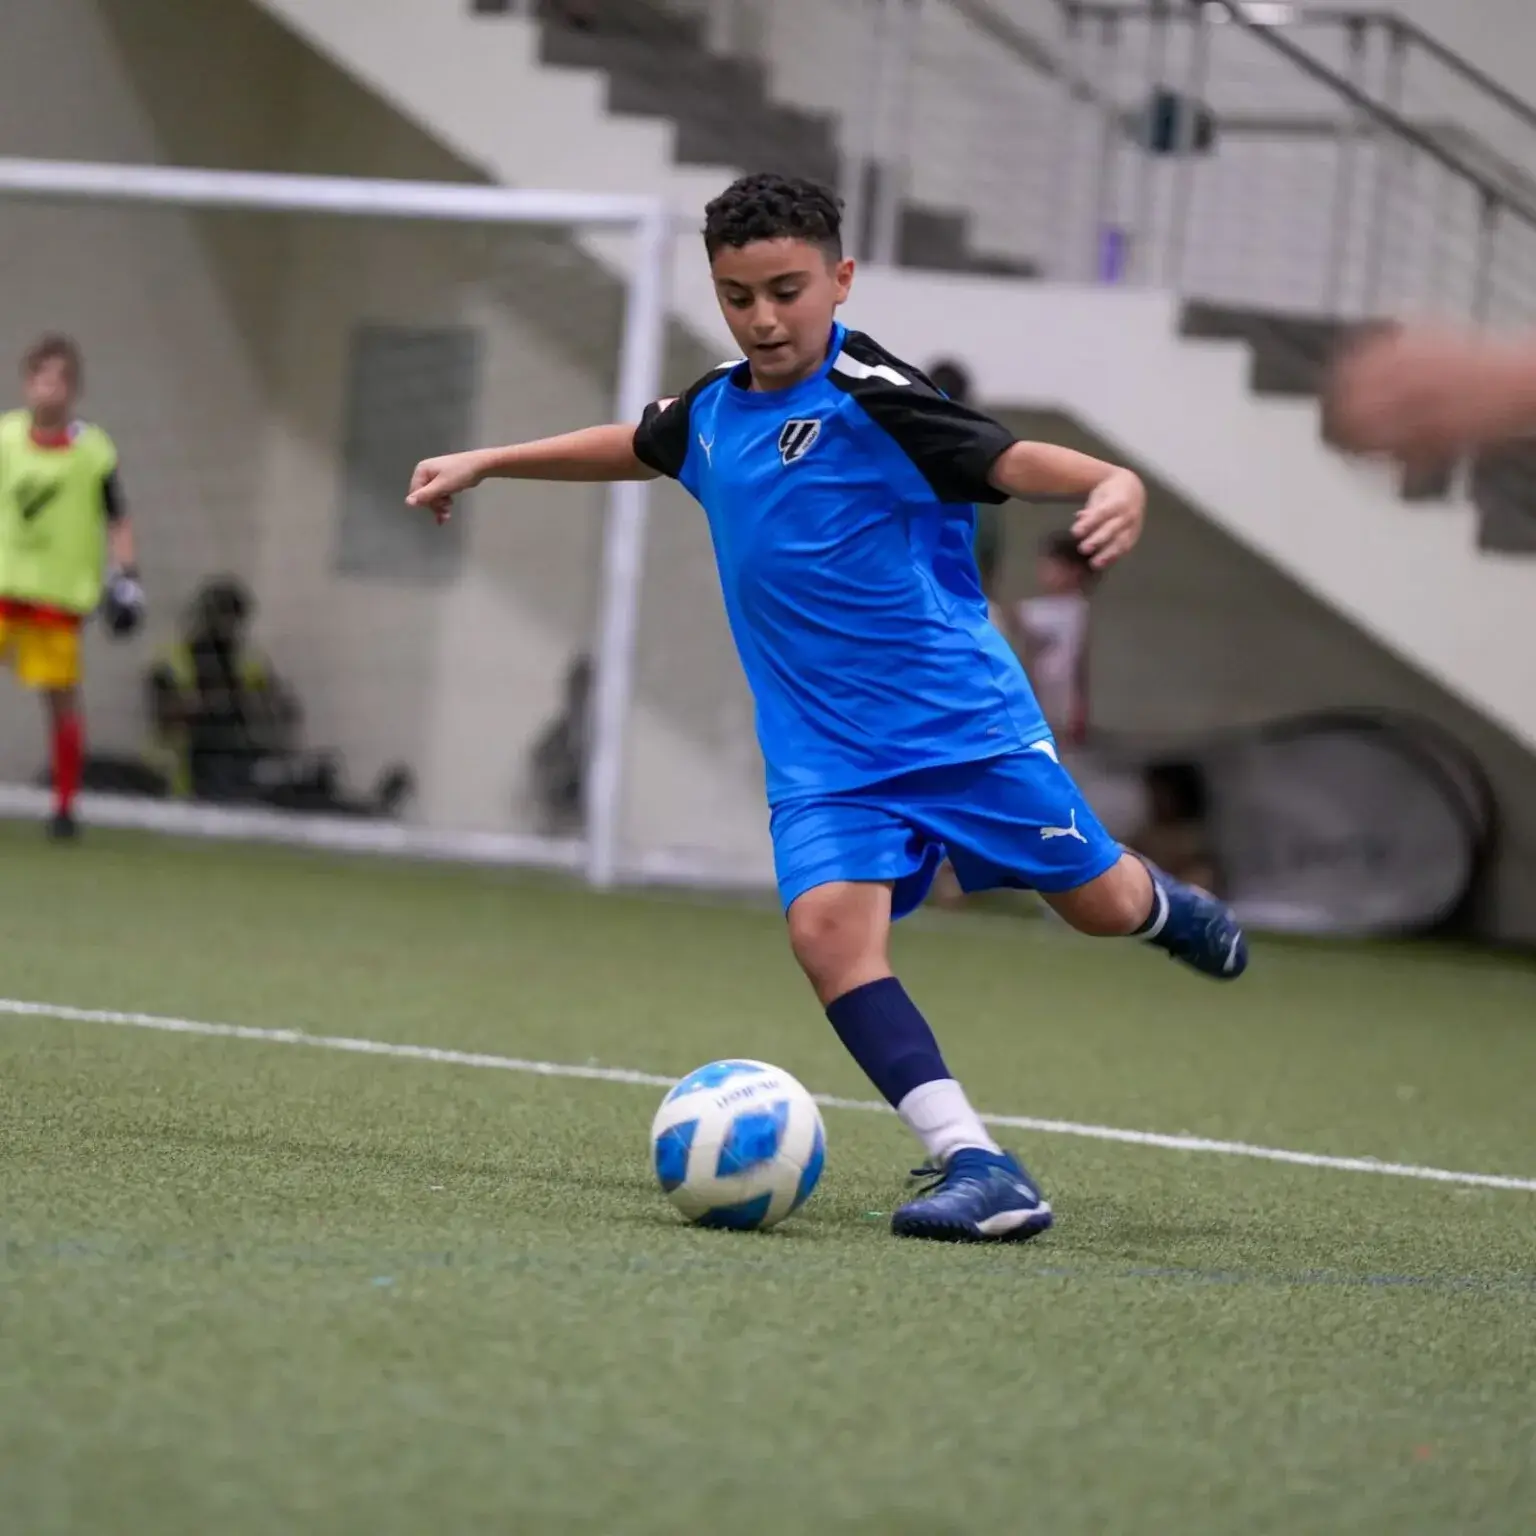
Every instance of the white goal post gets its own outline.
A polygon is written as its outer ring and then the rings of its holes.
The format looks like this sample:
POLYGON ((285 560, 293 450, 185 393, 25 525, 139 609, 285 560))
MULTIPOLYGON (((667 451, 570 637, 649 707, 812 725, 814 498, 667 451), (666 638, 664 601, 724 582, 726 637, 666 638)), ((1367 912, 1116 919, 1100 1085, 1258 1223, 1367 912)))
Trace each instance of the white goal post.
MULTIPOLYGON (((661 391, 674 218, 659 200, 572 192, 181 168, 0 159, 0 265, 6 309, 0 344, 17 351, 28 336, 59 328, 82 340, 93 412, 119 440, 153 608, 162 633, 199 574, 174 549, 257 550, 240 575, 254 587, 258 611, 283 628, 290 589, 310 592, 289 626, 286 660, 313 675, 296 681, 329 700, 323 725, 342 736, 363 711, 348 700, 346 614, 364 611, 382 652, 353 678, 353 689, 383 698, 354 734, 391 745, 391 664, 383 654, 389 610, 431 610, 420 622, 423 647, 449 655, 448 631, 478 622, 469 606, 515 607, 475 585, 472 550, 462 568, 426 592, 396 568, 318 585, 302 540, 288 553, 239 521, 267 519, 300 480, 294 465, 323 480, 314 515, 328 518, 348 476, 368 478, 365 448, 341 440, 368 427, 320 427, 307 391, 313 371, 330 369, 328 397, 380 387, 358 341, 378 341, 369 302, 403 323, 383 338, 435 357, 433 325, 506 302, 521 309, 507 336, 479 349, 483 368, 515 373, 531 327, 577 329, 568 296, 593 272, 623 288, 612 329, 588 349, 588 372, 609 397, 599 412, 632 421, 661 391), (231 418, 258 402, 259 420, 220 422, 230 442, 259 437, 235 476, 253 487, 244 503, 220 486, 214 514, 201 501, 209 480, 192 437, 221 412, 226 377, 247 390, 226 404, 231 418), (411 314, 411 247, 390 252, 390 271, 367 271, 375 253, 353 233, 331 235, 338 221, 365 221, 368 230, 473 230, 472 239, 431 236, 432 298, 411 314), (347 311, 348 334, 320 335, 328 307, 347 311), (314 356, 287 357, 287 338, 314 339, 314 356)), ((475 784, 439 774, 438 810, 399 821, 228 805, 92 797, 86 810, 96 821, 394 852, 582 868, 593 883, 690 873, 673 858, 626 860, 621 831, 649 486, 627 482, 607 488, 592 576, 590 646, 594 667, 584 829, 555 833, 472 811, 456 826, 452 808, 475 784)), ((492 650, 519 630, 515 614, 421 683, 417 739, 427 757, 456 760, 476 750, 475 722, 504 711, 492 650), (445 706, 442 689, 469 657, 480 697, 445 706), (448 749, 431 739, 434 720, 457 718, 462 739, 448 749)), ((88 729, 126 751, 144 708, 136 681, 151 659, 148 639, 123 652, 90 635, 88 657, 116 680, 87 690, 88 729)), ((508 387, 518 399, 549 392, 577 368, 559 334, 526 368, 547 371, 548 388, 508 387)), ((15 746, 3 761, 1 811, 36 808, 15 746)), ((42 729, 5 700, 6 736, 27 738, 31 765, 44 761, 42 729)), ((523 419, 473 422, 503 440, 525 435, 523 419)), ((537 584, 539 548, 524 544, 514 569, 537 584)), ((472 324, 440 324, 448 342, 475 350, 472 324)), ((525 414, 546 427, 536 397, 525 414)))

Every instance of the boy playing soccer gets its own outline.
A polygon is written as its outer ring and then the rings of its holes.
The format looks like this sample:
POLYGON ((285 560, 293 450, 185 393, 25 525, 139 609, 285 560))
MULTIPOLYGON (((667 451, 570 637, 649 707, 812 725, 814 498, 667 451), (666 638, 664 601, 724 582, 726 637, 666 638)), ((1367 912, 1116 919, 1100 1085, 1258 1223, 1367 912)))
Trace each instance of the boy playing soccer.
POLYGON ((1111 841, 1063 768, 1019 662, 989 621, 972 550, 976 502, 1021 497, 1085 497, 1073 531, 1097 569, 1113 563, 1137 542, 1144 492, 1135 474, 1066 449, 1019 441, 992 419, 944 397, 918 372, 834 320, 854 275, 841 253, 839 204, 828 190, 807 181, 755 175, 736 182, 707 208, 705 242, 722 311, 746 359, 723 366, 631 424, 595 427, 540 442, 429 459, 415 469, 408 501, 447 518, 453 496, 493 476, 582 481, 673 475, 702 503, 709 519, 729 622, 756 702, 780 892, 794 952, 846 1048, 928 1151, 935 1183, 892 1217, 897 1235, 968 1241, 1029 1238, 1051 1225, 1051 1211, 1030 1174, 994 1142, 944 1062, 931 1029, 890 970, 889 925, 919 905, 946 853, 965 889, 1032 887, 1085 934, 1139 936, 1208 975, 1232 979, 1246 967, 1246 943, 1230 911, 1211 897, 1169 879, 1111 841))
POLYGON ((83 376, 79 349, 66 336, 47 335, 29 349, 22 362, 25 408, 0 415, 0 660, 8 663, 23 686, 43 694, 51 732, 55 806, 50 832, 63 840, 76 835, 73 807, 83 768, 84 748, 79 699, 81 625, 101 600, 108 545, 115 573, 108 584, 107 618, 114 634, 130 633, 142 616, 143 596, 135 571, 133 535, 119 487, 116 449, 102 429, 73 419, 83 376))

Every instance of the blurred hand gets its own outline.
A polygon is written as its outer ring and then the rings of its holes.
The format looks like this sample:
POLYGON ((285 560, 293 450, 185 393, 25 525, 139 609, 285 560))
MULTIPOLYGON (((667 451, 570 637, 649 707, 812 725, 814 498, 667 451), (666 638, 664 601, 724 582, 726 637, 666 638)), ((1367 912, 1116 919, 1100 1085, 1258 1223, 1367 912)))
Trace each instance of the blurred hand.
POLYGON ((1088 556, 1094 569, 1103 570, 1116 562, 1131 550, 1139 539, 1145 516, 1145 488, 1138 476, 1127 470, 1119 470, 1096 487, 1074 520, 1071 531, 1084 555, 1088 556))
POLYGON ((409 506, 430 508, 439 524, 445 524, 451 516, 453 496, 481 484, 487 473, 485 455, 475 450, 427 459, 418 464, 413 474, 406 501, 409 506))
POLYGON ((1360 452, 1384 454, 1418 467, 1432 467, 1471 448, 1536 428, 1536 356, 1528 349, 1447 331, 1427 328, 1395 330, 1371 335, 1348 350, 1336 366, 1325 395, 1325 435, 1338 446, 1360 452))

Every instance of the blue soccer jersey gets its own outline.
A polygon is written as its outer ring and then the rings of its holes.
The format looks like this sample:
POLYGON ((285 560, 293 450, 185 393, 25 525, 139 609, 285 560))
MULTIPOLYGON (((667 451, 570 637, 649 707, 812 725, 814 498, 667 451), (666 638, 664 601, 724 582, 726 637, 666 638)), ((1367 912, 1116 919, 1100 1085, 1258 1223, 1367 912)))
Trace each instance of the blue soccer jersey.
POLYGON ((822 369, 802 383, 780 391, 753 392, 746 363, 722 366, 681 395, 648 408, 635 435, 635 451, 644 464, 681 482, 706 510, 730 626, 755 702, 770 802, 853 789, 924 769, 994 759, 1049 737, 1048 727, 1015 654, 989 621, 974 557, 975 503, 1007 500, 988 481, 989 469, 1015 437, 996 421, 944 397, 920 372, 892 357, 869 338, 838 325, 822 369))

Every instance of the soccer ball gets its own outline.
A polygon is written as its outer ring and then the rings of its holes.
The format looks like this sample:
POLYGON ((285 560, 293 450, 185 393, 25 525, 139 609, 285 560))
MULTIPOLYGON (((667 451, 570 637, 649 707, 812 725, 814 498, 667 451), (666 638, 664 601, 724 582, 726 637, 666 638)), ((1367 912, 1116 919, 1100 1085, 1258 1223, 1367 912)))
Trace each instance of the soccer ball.
POLYGON ((800 1207, 815 1189, 825 1160, 825 1133, 819 1110, 807 1090, 791 1075, 764 1062, 742 1059, 713 1062, 679 1080, 663 1101, 651 1126, 653 1164, 663 1190, 688 1220, 700 1226, 749 1230, 770 1228, 800 1207))

